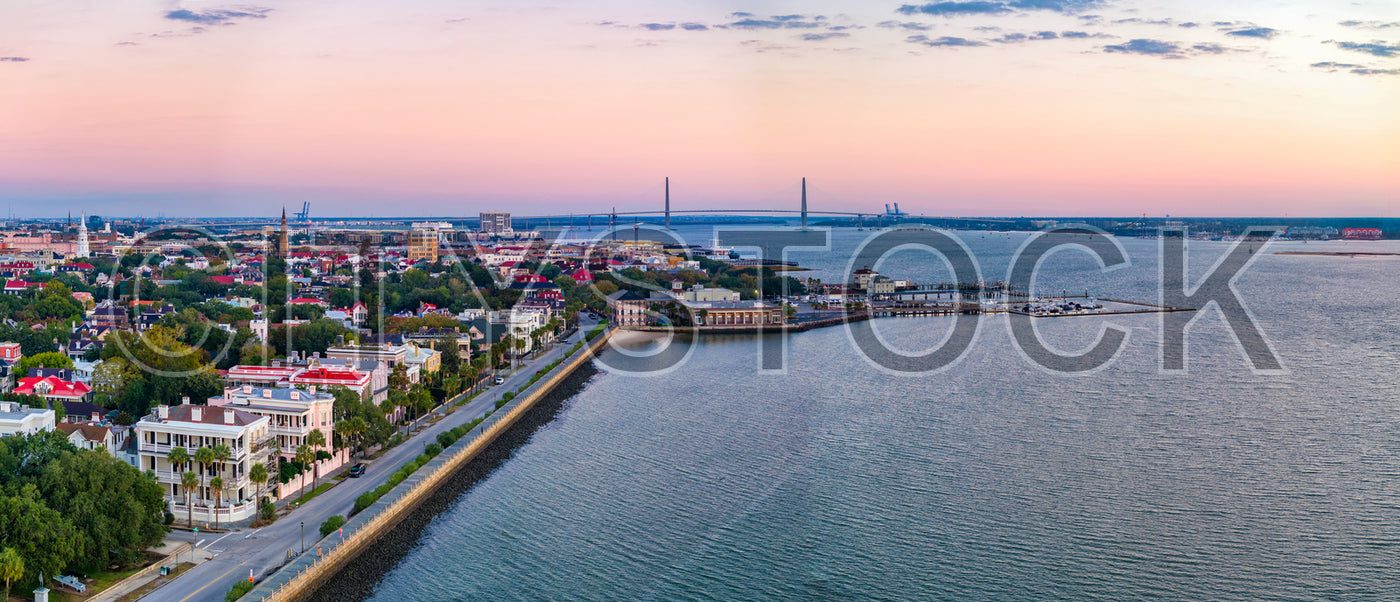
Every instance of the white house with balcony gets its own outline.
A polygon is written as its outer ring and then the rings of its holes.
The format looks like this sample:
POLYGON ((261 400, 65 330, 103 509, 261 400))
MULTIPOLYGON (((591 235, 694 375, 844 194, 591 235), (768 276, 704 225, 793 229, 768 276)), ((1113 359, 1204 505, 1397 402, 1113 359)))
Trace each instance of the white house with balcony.
MULTIPOLYGON (((335 398, 323 390, 319 391, 314 385, 305 390, 287 387, 260 387, 244 385, 226 390, 223 398, 212 398, 207 401, 211 407, 231 408, 269 418, 269 431, 283 460, 294 461, 297 448, 306 443, 311 431, 320 431, 324 437, 325 444, 312 447, 313 451, 326 452, 332 456, 328 459, 317 461, 321 476, 349 462, 349 449, 335 450, 332 444, 334 420, 333 411, 335 398)), ((299 479, 280 487, 279 498, 288 495, 302 487, 299 479)))
MULTIPOLYGON (((216 514, 220 523, 225 524, 253 518, 257 513, 257 501, 265 485, 254 484, 248 477, 253 465, 267 462, 274 446, 269 419, 237 408, 185 404, 172 407, 161 405, 134 425, 140 469, 152 472, 165 491, 173 514, 180 520, 190 515, 181 481, 183 472, 202 470, 192 459, 199 448, 226 445, 230 451, 229 460, 204 466, 201 482, 190 494, 194 521, 213 524, 216 514), (181 465, 172 465, 168 458, 170 450, 183 447, 191 459, 181 465), (219 500, 209 483, 215 477, 222 477, 224 486, 219 500)), ((276 485, 276 470, 269 470, 269 484, 276 485)))

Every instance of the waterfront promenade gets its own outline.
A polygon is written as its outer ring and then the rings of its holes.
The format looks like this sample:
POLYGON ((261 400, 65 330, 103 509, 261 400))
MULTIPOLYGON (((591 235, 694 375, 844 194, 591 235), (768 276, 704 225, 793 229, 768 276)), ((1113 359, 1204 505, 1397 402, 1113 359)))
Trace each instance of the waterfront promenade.
POLYGON ((148 595, 145 599, 177 602, 220 601, 236 582, 248 579, 250 574, 260 578, 274 571, 286 561, 287 552, 301 550, 303 531, 309 552, 314 554, 321 524, 333 515, 348 516, 357 497, 381 484, 400 467, 416 458, 442 432, 467 423, 493 409, 501 395, 525 385, 537 370, 560 358, 596 325, 591 321, 582 321, 576 332, 505 378, 505 383, 483 394, 372 461, 365 477, 343 481, 270 525, 262 528, 195 536, 195 546, 213 553, 213 558, 181 575, 178 579, 148 595))

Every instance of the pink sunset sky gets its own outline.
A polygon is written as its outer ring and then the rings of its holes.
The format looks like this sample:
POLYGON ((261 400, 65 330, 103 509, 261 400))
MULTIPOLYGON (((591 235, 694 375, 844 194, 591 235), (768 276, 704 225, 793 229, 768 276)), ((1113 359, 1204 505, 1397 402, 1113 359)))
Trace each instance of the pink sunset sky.
POLYGON ((467 215, 494 208, 534 214, 656 208, 667 175, 676 208, 794 205, 798 179, 810 178, 813 209, 881 211, 885 202, 928 215, 1183 215, 1400 216, 1400 6, 1397 2, 1313 3, 1100 0, 610 2, 301 0, 294 2, 99 2, 8 0, 0 10, 0 198, 11 215, 269 215, 310 200, 314 216, 467 215))

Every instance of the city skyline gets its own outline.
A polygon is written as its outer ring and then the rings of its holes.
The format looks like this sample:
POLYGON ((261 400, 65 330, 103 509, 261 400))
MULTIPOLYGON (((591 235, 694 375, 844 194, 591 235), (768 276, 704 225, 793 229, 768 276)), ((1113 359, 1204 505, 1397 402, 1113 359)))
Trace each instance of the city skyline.
POLYGON ((1399 216, 1400 160, 1400 6, 1393 2, 1281 8, 1257 1, 1230 6, 1067 0, 972 2, 725 2, 678 6, 607 1, 574 6, 511 2, 418 2, 409 10, 368 2, 262 3, 162 2, 82 8, 36 1, 9 5, 0 40, 0 197, 19 218, 82 212, 103 215, 265 216, 310 200, 314 215, 471 215, 490 208, 532 214, 657 208, 668 175, 674 208, 795 205, 798 178, 811 178, 813 210, 858 207, 872 212, 897 201, 907 213, 941 215, 1399 216))

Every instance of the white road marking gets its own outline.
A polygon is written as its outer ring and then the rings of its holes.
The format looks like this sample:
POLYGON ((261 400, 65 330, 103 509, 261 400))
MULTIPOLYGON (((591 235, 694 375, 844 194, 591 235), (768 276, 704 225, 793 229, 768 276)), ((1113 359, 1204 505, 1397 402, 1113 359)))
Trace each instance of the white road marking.
POLYGON ((205 539, 201 539, 196 543, 194 547, 197 548, 201 548, 206 540, 205 539))
POLYGON ((245 540, 254 536, 257 532, 261 530, 261 528, 257 529, 252 530, 249 534, 244 537, 245 540))

